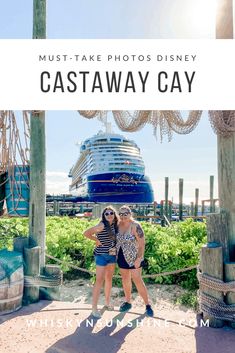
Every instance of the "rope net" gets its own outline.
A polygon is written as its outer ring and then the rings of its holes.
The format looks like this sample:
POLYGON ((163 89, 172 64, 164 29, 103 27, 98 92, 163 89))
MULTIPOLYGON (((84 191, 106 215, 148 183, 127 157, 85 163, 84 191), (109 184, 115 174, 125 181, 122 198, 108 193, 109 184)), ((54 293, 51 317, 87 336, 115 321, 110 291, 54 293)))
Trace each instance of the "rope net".
POLYGON ((29 113, 24 111, 18 118, 13 111, 0 111, 0 215, 4 214, 4 201, 6 201, 7 210, 9 215, 16 216, 27 215, 24 213, 28 213, 29 203, 29 142, 30 136, 29 113))
MULTIPOLYGON (((147 124, 152 124, 154 137, 160 136, 161 143, 165 135, 167 137, 169 142, 172 138, 174 133, 181 134, 188 134, 194 130, 198 124, 201 118, 202 112, 201 110, 195 111, 191 111, 188 113, 188 117, 184 118, 180 111, 171 110, 161 111, 149 111, 112 111, 113 116, 116 123, 120 130, 128 132, 132 132, 140 130, 147 124)), ((235 111, 209 111, 209 120, 214 131, 217 135, 221 135, 225 137, 228 137, 235 132, 235 111)), ((81 116, 90 119, 97 117, 99 120, 104 121, 105 116, 107 115, 107 111, 78 111, 81 116)))

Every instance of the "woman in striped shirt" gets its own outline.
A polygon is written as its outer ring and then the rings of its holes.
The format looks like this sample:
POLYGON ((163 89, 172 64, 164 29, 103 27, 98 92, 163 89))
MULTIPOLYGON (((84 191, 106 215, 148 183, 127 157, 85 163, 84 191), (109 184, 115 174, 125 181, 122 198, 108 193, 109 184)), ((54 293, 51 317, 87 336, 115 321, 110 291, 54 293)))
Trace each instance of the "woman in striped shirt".
POLYGON ((111 206, 107 206, 102 213, 101 221, 95 226, 88 229, 84 232, 84 236, 96 242, 96 246, 94 251, 96 266, 96 281, 93 289, 92 310, 92 315, 96 318, 100 318, 101 316, 100 312, 97 310, 97 306, 101 288, 105 279, 105 307, 110 310, 110 300, 112 284, 112 279, 115 268, 116 260, 116 235, 118 231, 118 223, 119 219, 116 210, 111 206))

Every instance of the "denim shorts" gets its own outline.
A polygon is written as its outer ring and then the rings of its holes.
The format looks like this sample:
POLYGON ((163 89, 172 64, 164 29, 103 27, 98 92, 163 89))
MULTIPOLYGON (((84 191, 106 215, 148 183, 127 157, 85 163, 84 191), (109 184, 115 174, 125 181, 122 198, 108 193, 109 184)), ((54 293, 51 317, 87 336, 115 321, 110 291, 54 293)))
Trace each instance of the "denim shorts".
POLYGON ((104 253, 102 254, 95 255, 95 261, 96 265, 101 266, 105 266, 107 265, 116 263, 116 257, 115 255, 111 255, 104 253))

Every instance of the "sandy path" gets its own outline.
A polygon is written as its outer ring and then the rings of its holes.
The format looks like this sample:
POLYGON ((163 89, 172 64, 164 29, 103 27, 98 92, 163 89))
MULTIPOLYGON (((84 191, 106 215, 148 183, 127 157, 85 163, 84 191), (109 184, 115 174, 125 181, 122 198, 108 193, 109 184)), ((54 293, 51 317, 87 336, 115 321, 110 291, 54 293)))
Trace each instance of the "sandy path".
POLYGON ((17 312, 0 317, 0 353, 39 353, 43 352, 56 353, 114 353, 118 352, 127 353, 137 352, 160 353, 206 353, 210 351, 214 353, 235 353, 235 331, 225 327, 221 329, 214 329, 200 326, 200 317, 194 312, 183 307, 174 306, 168 297, 174 297, 176 291, 182 290, 174 286, 148 286, 150 296, 155 308, 155 316, 152 320, 143 316, 144 310, 141 299, 134 293, 133 307, 130 312, 121 315, 118 311, 118 306, 123 299, 119 289, 114 290, 113 300, 115 305, 115 311, 104 311, 101 320, 95 321, 90 317, 90 305, 91 287, 89 282, 79 281, 74 281, 62 287, 62 295, 65 300, 69 297, 75 302, 54 302, 42 301, 23 308, 17 312))

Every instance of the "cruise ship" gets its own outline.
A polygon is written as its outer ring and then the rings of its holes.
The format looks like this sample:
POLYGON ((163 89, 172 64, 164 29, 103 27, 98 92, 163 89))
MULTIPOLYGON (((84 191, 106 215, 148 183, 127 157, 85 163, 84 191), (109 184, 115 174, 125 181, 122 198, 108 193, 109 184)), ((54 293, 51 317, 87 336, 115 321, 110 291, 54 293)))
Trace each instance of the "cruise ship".
POLYGON ((94 136, 84 141, 80 147, 80 154, 77 161, 70 171, 69 175, 72 179, 70 187, 70 193, 77 197, 77 201, 99 202, 112 203, 152 203, 154 200, 154 194, 150 180, 145 174, 145 168, 143 160, 141 156, 139 148, 134 141, 128 139, 121 135, 113 133, 107 129, 105 133, 101 131, 94 136))

